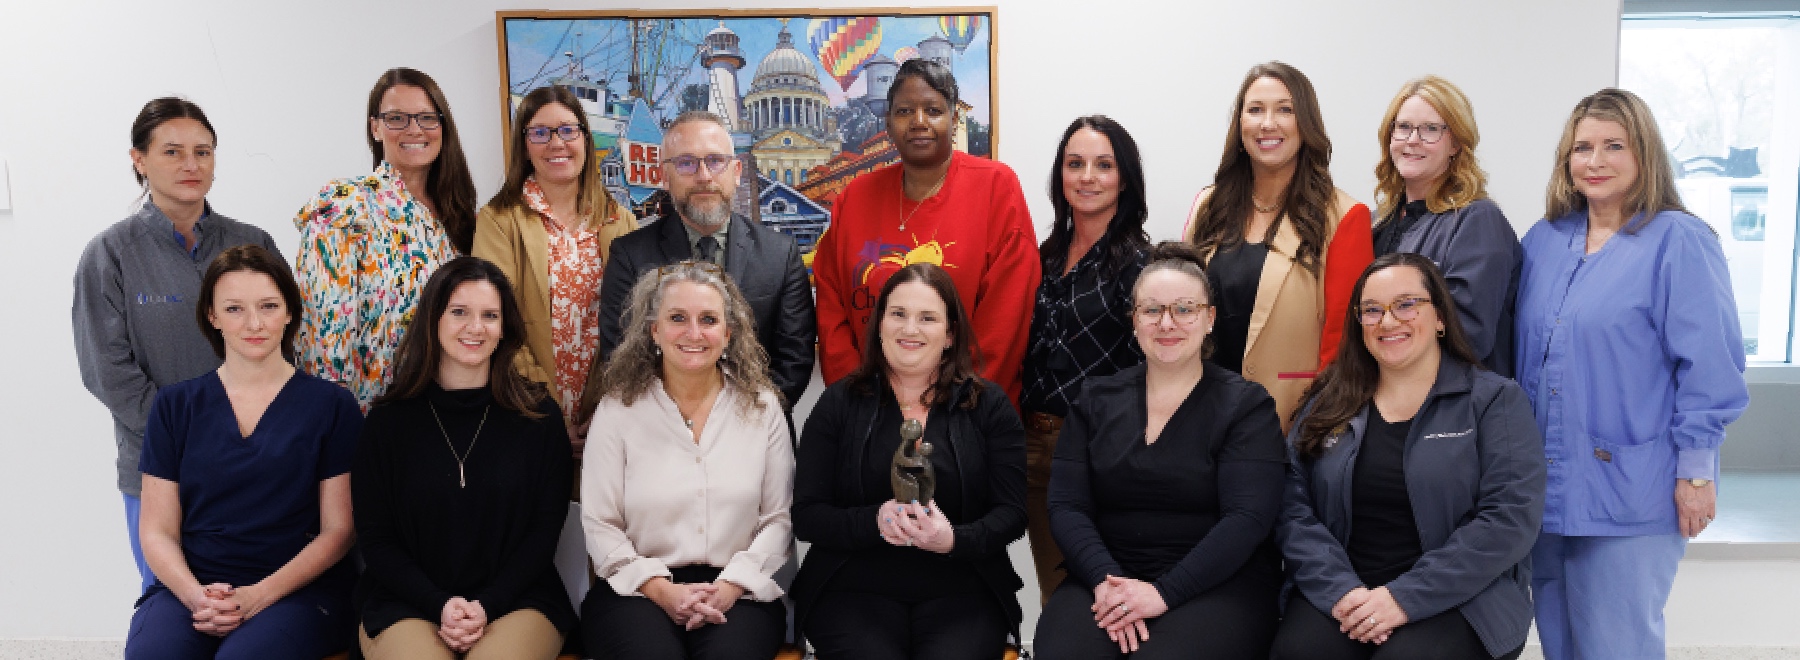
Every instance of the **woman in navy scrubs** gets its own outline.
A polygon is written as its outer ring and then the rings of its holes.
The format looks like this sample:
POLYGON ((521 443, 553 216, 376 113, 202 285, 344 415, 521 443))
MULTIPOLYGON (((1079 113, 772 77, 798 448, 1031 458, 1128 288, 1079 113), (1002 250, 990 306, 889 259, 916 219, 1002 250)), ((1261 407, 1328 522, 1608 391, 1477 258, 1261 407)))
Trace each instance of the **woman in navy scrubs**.
POLYGON ((294 369, 290 360, 301 307, 298 288, 284 262, 261 246, 240 246, 223 251, 207 268, 197 306, 199 326, 223 362, 220 369, 160 390, 150 412, 140 464, 144 480, 140 528, 145 557, 158 580, 140 601, 131 621, 125 656, 131 660, 158 658, 241 658, 313 660, 346 648, 354 619, 348 603, 354 574, 340 563, 353 540, 349 472, 363 419, 353 397, 343 388, 294 369))

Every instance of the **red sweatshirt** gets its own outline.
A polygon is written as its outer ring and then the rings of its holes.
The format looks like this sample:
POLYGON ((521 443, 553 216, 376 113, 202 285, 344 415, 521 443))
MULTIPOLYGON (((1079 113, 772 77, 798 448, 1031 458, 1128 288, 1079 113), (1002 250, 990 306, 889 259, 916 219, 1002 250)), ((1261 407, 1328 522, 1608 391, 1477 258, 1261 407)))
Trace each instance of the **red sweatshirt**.
POLYGON ((968 313, 977 342, 982 376, 1003 386, 1016 404, 1020 391, 1020 367, 1027 348, 1029 324, 1041 271, 1034 230, 1017 175, 1004 163, 954 152, 943 186, 936 195, 915 206, 903 196, 902 166, 896 164, 868 173, 851 182, 836 201, 831 224, 816 246, 813 264, 823 377, 828 384, 842 378, 860 365, 862 345, 874 302, 889 277, 909 264, 927 262, 943 266, 952 279, 968 313), (899 230, 904 215, 906 231, 899 230))

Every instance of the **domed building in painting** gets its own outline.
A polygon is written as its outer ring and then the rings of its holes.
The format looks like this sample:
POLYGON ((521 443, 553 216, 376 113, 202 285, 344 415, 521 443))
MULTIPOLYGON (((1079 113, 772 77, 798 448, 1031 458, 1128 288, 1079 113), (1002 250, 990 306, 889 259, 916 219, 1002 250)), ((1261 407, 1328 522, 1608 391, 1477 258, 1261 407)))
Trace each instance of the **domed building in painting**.
POLYGON ((796 48, 784 20, 776 47, 757 65, 748 94, 743 98, 743 123, 753 139, 751 150, 763 175, 791 186, 804 182, 807 171, 829 160, 839 147, 835 121, 830 102, 820 83, 817 64, 796 48))

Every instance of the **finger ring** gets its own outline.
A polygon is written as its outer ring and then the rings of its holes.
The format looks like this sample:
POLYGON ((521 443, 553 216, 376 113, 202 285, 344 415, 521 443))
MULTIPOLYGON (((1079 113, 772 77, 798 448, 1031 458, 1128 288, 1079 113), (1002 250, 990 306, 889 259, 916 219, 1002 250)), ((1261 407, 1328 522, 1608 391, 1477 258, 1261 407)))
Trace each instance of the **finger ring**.
POLYGON ((905 541, 905 545, 909 547, 913 545, 913 543, 911 539, 910 538, 905 541))
POLYGON ((1130 608, 1128 604, 1121 604, 1119 608, 1123 614, 1129 614, 1130 608))

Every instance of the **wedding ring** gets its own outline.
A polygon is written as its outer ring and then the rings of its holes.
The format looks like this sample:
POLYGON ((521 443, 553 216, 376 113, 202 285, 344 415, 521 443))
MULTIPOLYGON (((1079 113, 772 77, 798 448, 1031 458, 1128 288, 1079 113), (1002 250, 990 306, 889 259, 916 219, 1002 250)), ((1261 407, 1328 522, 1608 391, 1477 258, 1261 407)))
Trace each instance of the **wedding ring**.
POLYGON ((1129 614, 1130 608, 1128 604, 1120 604, 1119 608, 1123 614, 1129 614))
POLYGON ((909 547, 913 545, 913 543, 911 539, 910 538, 905 541, 905 545, 909 547))

